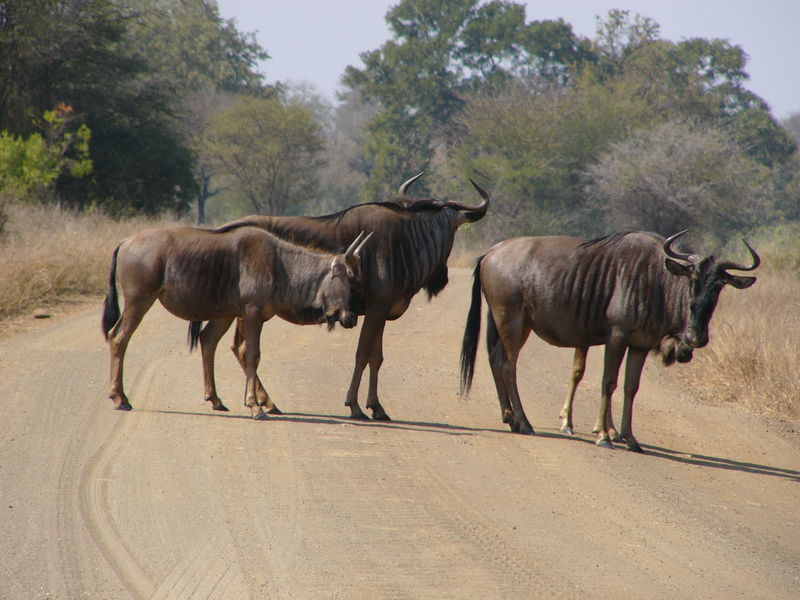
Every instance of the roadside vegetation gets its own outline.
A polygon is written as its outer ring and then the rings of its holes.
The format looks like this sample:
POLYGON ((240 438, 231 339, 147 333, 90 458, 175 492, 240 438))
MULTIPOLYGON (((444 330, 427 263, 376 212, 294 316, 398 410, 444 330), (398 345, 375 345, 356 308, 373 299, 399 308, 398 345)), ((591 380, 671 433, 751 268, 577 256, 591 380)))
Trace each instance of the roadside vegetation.
POLYGON ((114 220, 99 213, 81 213, 61 208, 13 204, 8 208, 4 234, 0 240, 0 321, 30 313, 34 310, 53 306, 65 300, 83 296, 96 297, 107 289, 111 252, 118 243, 133 233, 156 223, 152 218, 141 217, 122 220, 114 220))
POLYGON ((528 21, 525 5, 509 0, 398 0, 385 15, 391 37, 345 70, 337 105, 306 84, 269 81, 269 53, 233 21, 222 18, 215 0, 0 0, 0 320, 68 295, 102 293, 111 249, 123 238, 148 225, 165 221, 191 223, 221 222, 250 213, 324 214, 361 202, 391 198, 400 183, 423 169, 427 172, 411 192, 471 203, 475 197, 466 177, 475 178, 493 196, 488 218, 459 232, 453 258, 460 265, 496 241, 517 235, 568 234, 590 237, 624 229, 643 229, 667 235, 688 228, 690 241, 699 251, 735 258, 742 250, 740 237, 748 237, 764 259, 756 286, 742 293, 724 293, 712 325, 712 341, 682 373, 711 398, 731 400, 779 414, 798 414, 798 352, 791 345, 798 335, 800 251, 800 111, 779 123, 766 102, 748 89, 747 51, 730 40, 695 38, 675 42, 661 37, 658 22, 620 9, 598 16, 595 36, 579 37, 564 20, 528 21))

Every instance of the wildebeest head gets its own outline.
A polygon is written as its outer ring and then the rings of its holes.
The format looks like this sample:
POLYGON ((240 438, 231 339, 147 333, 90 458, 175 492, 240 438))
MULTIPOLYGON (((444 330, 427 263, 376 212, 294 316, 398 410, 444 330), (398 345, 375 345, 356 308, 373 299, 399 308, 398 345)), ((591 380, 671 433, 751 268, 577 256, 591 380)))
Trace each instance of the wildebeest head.
POLYGON ((317 304, 322 310, 329 329, 332 329, 337 321, 345 328, 353 328, 357 323, 357 313, 354 307, 355 301, 359 293, 362 280, 361 259, 361 251, 373 233, 367 235, 362 231, 352 243, 345 253, 334 256, 331 262, 329 271, 325 276, 318 293, 317 304))
MULTIPOLYGON (((489 196, 476 182, 469 178, 469 181, 478 192, 481 198, 481 202, 477 205, 473 206, 455 201, 444 201, 431 199, 427 199, 422 201, 410 201, 414 203, 418 202, 418 206, 425 206, 441 208, 451 208, 456 216, 456 227, 466 223, 472 223, 481 219, 486 215, 489 205, 489 196)), ((423 176, 424 170, 406 181, 400 186, 397 200, 401 202, 407 199, 407 192, 410 186, 423 176)))
POLYGON ((714 256, 705 256, 679 253, 672 249, 672 243, 687 232, 684 230, 667 238, 662 245, 667 258, 664 259, 667 270, 674 275, 688 278, 688 300, 689 312, 684 332, 668 349, 664 356, 664 362, 668 364, 675 360, 683 363, 691 361, 693 349, 706 346, 709 339, 709 324, 723 287, 727 284, 742 290, 751 286, 757 281, 755 277, 736 276, 727 272, 728 269, 751 271, 760 265, 760 257, 747 241, 743 240, 753 259, 752 265, 748 266, 728 261, 720 261, 714 256))

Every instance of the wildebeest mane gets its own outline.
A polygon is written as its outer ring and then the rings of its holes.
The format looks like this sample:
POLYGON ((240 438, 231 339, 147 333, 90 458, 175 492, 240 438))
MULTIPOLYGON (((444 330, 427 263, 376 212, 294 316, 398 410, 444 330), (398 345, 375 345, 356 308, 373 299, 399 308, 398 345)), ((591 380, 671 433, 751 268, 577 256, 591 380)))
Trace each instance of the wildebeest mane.
POLYGON ((337 212, 326 215, 309 217, 316 221, 333 221, 339 224, 349 212, 355 209, 367 206, 378 206, 391 209, 408 212, 420 212, 424 210, 440 210, 447 207, 446 202, 432 198, 418 198, 414 199, 402 198, 391 199, 393 200, 367 202, 351 206, 337 212))
POLYGON ((252 226, 253 227, 260 227, 257 223, 250 221, 244 221, 240 222, 236 222, 218 227, 213 229, 209 230, 211 233, 220 234, 225 233, 244 227, 252 226))
POLYGON ((632 233, 636 233, 633 231, 627 231, 625 232, 621 232, 610 234, 592 239, 579 244, 579 248, 586 248, 594 246, 601 246, 608 247, 616 244, 626 236, 632 233))

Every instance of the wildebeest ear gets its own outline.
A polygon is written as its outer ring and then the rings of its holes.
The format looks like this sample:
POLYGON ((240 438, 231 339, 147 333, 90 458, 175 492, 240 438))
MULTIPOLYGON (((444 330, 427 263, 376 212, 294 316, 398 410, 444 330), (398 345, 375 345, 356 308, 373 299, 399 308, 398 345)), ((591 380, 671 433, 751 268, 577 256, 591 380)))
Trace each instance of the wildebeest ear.
POLYGON ((691 265, 685 265, 678 262, 669 258, 665 258, 665 265, 668 271, 673 274, 677 276, 690 276, 692 272, 693 268, 691 265))
POLYGON ((726 280, 726 284, 727 283, 738 289, 744 289, 749 287, 753 285, 756 281, 756 277, 736 276, 729 276, 729 279, 726 280))
POLYGON ((339 260, 334 259, 331 264, 330 269, 331 273, 335 275, 342 274, 346 273, 346 266, 339 260))

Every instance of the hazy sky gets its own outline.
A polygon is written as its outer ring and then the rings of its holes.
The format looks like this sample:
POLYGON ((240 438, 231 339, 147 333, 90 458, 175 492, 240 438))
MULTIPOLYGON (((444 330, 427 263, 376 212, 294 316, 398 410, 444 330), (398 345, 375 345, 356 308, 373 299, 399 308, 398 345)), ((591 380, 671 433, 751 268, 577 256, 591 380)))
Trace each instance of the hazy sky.
MULTIPOLYGON (((751 76, 747 87, 767 101, 779 120, 800 109, 800 0, 631 0, 611 2, 604 0, 533 0, 527 2, 527 20, 536 20, 561 18, 572 25, 576 35, 594 37, 597 15, 605 16, 612 8, 626 9, 653 19, 661 26, 661 37, 675 42, 690 37, 723 38, 741 46, 750 57, 746 69, 751 76)), ((346 65, 361 66, 359 53, 377 48, 391 37, 383 17, 396 0, 217 0, 223 18, 235 18, 240 31, 257 33, 257 41, 272 57, 260 67, 268 81, 311 82, 321 92, 333 99, 346 65)))

